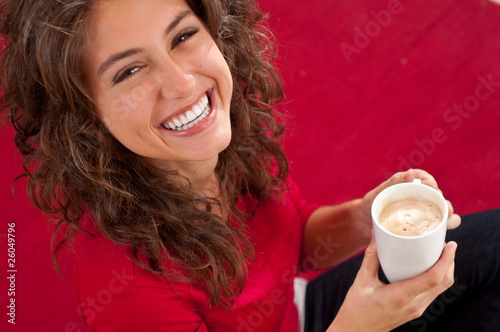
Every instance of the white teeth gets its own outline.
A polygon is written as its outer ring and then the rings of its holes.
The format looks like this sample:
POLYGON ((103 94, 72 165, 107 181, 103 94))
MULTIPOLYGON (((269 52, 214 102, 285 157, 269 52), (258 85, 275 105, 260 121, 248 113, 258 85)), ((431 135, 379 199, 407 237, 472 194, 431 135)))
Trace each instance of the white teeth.
POLYGON ((197 117, 201 115, 202 113, 202 107, 201 107, 197 105, 195 105, 192 110, 193 111, 189 111, 192 112, 196 115, 194 116, 197 117))
POLYGON ((201 99, 198 104, 194 105, 192 109, 188 111, 184 114, 179 117, 174 119, 167 123, 161 124, 165 129, 178 131, 185 130, 192 127, 202 120, 210 113, 210 108, 209 99, 206 93, 201 99))
POLYGON ((174 124, 178 127, 181 127, 183 125, 181 121, 179 119, 175 119, 173 120, 174 124))
POLYGON ((208 116, 209 112, 210 109, 207 107, 200 117, 199 116, 196 120, 182 126, 173 128, 173 130, 178 131, 186 130, 187 129, 192 127, 202 120, 208 116))
POLYGON ((183 115, 180 117, 180 120, 182 123, 184 125, 189 123, 188 119, 183 115))
POLYGON ((193 111, 188 111, 186 114, 186 115, 188 122, 194 121, 197 116, 195 112, 193 111))

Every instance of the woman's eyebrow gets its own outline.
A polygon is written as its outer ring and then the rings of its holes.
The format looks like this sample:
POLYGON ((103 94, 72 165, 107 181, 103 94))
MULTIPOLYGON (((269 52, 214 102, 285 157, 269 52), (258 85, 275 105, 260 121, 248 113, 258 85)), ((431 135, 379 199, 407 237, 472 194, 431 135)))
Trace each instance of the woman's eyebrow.
POLYGON ((181 21, 183 19, 187 16, 192 14, 194 13, 190 10, 186 10, 178 14, 174 21, 167 27, 166 32, 167 34, 171 32, 181 21))
MULTIPOLYGON (((102 75, 106 70, 116 62, 122 59, 141 52, 144 50, 140 48, 136 48, 132 49, 112 55, 106 61, 102 63, 98 70, 98 77, 102 75)), ((166 34, 169 34, 186 16, 193 14, 192 10, 186 10, 178 14, 173 22, 168 26, 166 30, 166 34)))
POLYGON ((122 59, 138 53, 143 51, 143 49, 137 48, 136 49, 132 49, 119 53, 115 54, 111 56, 103 63, 101 65, 98 70, 98 76, 100 76, 112 65, 116 62, 122 59))

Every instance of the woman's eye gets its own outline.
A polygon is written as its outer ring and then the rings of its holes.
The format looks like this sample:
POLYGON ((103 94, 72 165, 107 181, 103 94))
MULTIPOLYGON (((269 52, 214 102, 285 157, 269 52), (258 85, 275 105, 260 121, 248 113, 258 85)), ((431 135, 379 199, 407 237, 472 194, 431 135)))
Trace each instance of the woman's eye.
MULTIPOLYGON (((125 68, 118 73, 113 80, 113 84, 117 84, 133 76, 141 70, 145 66, 134 65, 125 68)), ((173 40, 171 48, 173 48, 182 43, 188 40, 192 37, 199 32, 200 28, 188 28, 179 33, 173 40)))
POLYGON ((131 66, 126 68, 120 71, 116 76, 113 81, 114 84, 116 84, 121 82, 129 78, 137 73, 142 67, 137 65, 133 65, 131 66))
POLYGON ((199 32, 199 28, 192 28, 184 30, 177 35, 173 40, 171 48, 172 47, 173 48, 179 44, 188 40, 192 37, 197 33, 199 32))

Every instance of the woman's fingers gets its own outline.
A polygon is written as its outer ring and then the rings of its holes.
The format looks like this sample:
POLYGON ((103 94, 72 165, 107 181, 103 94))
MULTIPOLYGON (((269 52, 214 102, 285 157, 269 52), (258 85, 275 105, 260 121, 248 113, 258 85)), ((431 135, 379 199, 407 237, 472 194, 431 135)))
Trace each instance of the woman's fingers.
POLYGON ((451 242, 444 246, 443 252, 437 263, 428 271, 414 278, 407 280, 386 285, 378 279, 379 262, 375 242, 372 235, 372 239, 366 250, 362 264, 357 276, 345 299, 343 304, 328 331, 346 330, 353 331, 388 331, 412 319, 418 318, 435 298, 453 283, 454 259, 456 243, 451 242))
POLYGON ((461 225, 461 218, 459 215, 455 214, 454 214, 449 217, 447 227, 449 229, 454 229, 461 225))
POLYGON ((364 256, 361 267, 359 271, 360 277, 365 281, 377 279, 378 281, 378 277, 379 261, 375 242, 374 238, 372 230, 372 237, 370 242, 368 246, 365 251, 364 256))
POLYGON ((424 294, 429 294, 432 299, 434 298, 452 285, 454 281, 453 275, 454 267, 454 261, 457 244, 451 240, 444 248, 440 258, 432 268, 418 276, 409 280, 401 281, 398 286, 409 291, 408 296, 415 297, 424 294))
POLYGON ((419 179, 421 180, 423 184, 430 186, 435 189, 439 191, 438 187, 437 182, 434 177, 427 172, 423 170, 419 169, 410 169, 407 171, 402 173, 401 176, 401 182, 411 182, 415 179, 419 179))
POLYGON ((454 229, 461 225, 461 218, 460 216, 456 214, 453 214, 449 217, 447 227, 449 229, 454 229))
POLYGON ((448 221, 447 228, 449 229, 453 229, 458 227, 461 223, 461 218, 459 215, 455 214, 454 213, 454 209, 450 201, 447 201, 448 209, 448 221))

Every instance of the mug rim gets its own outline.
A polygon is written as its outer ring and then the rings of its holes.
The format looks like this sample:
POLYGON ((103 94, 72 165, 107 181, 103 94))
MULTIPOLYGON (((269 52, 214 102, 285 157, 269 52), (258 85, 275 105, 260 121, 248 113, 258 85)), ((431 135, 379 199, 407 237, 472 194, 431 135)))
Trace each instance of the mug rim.
MULTIPOLYGON (((382 190, 375 198, 372 203, 371 208, 371 216, 373 224, 376 224, 379 229, 388 234, 397 238, 406 239, 417 239, 428 236, 438 231, 445 223, 447 226, 448 214, 448 208, 446 200, 442 194, 438 191, 430 186, 422 183, 408 182, 402 182, 390 186, 382 190), (375 216, 374 211, 376 207, 375 203, 379 201, 384 198, 382 194, 387 192, 396 190, 395 187, 406 186, 412 187, 419 186, 424 186, 424 190, 428 190, 439 197, 440 203, 439 208, 444 205, 443 218, 439 225, 430 231, 426 233, 414 236, 405 236, 396 234, 389 231, 384 228, 378 221, 378 215, 376 219, 375 216)), ((378 212, 380 213, 380 209, 378 212)))

